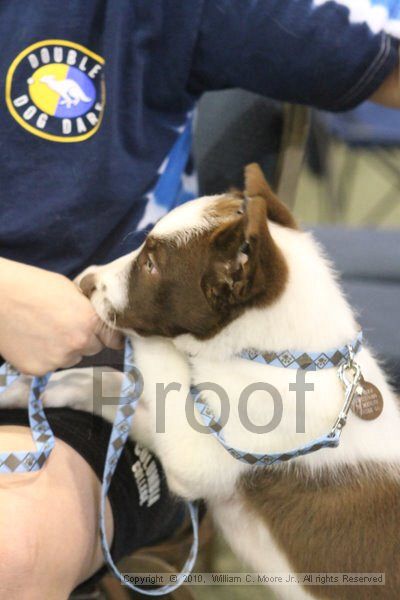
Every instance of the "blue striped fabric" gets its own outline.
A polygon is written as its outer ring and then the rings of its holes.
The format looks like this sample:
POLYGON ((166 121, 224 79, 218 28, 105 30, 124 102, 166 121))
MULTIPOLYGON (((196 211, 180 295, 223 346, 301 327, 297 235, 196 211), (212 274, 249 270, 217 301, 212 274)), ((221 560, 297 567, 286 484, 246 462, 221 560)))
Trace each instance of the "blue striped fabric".
POLYGON ((396 0, 314 0, 314 5, 316 8, 328 3, 343 6, 348 9, 350 22, 355 24, 366 23, 373 33, 386 32, 395 37, 400 38, 400 2, 396 0))
POLYGON ((180 135, 169 154, 164 160, 158 170, 158 179, 153 189, 146 194, 145 198, 147 202, 144 213, 141 218, 136 227, 139 230, 144 230, 148 231, 159 219, 176 206, 184 201, 190 200, 196 197, 197 193, 197 189, 194 185, 193 189, 188 188, 186 184, 189 176, 185 173, 189 160, 192 144, 192 113, 188 113, 186 124, 180 127, 180 135))

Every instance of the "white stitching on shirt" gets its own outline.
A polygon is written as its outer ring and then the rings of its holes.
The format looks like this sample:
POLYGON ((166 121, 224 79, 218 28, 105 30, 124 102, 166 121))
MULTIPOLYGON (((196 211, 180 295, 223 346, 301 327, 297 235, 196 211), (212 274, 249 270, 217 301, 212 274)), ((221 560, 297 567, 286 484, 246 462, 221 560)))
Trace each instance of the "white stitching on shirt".
POLYGON ((378 71, 383 65, 390 53, 391 45, 390 37, 383 33, 382 36, 382 41, 380 50, 373 62, 355 85, 347 92, 340 99, 334 108, 339 108, 349 103, 366 88, 371 81, 376 75, 378 71))

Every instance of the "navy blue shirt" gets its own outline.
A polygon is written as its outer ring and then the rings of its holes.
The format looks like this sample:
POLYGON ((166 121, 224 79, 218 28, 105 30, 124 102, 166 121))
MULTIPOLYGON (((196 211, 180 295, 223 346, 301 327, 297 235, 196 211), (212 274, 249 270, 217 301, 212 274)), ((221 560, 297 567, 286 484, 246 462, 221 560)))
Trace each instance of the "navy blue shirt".
MULTIPOLYGON (((371 12, 362 19, 357 13, 358 0, 354 0, 354 10, 336 2, 321 0, 77 0, 65 2, 26 0, 22 3, 6 0, 0 4, 0 255, 72 276, 89 264, 106 262, 134 248, 142 237, 130 234, 150 224, 163 211, 152 205, 152 190, 165 166, 164 160, 184 129, 187 118, 203 91, 239 86, 276 99, 304 103, 331 110, 349 109, 370 96, 397 63, 397 42, 382 30, 393 31, 399 22, 389 16, 385 24, 376 23, 372 5, 386 0, 371 0, 371 12)), ((165 207, 171 208, 177 199, 168 198, 165 207)))

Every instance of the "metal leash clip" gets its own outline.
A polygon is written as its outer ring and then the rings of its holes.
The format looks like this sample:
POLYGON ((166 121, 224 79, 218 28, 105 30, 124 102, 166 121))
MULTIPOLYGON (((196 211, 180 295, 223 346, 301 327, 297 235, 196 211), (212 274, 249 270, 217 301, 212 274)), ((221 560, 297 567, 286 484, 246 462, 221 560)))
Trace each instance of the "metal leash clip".
POLYGON ((348 360, 339 367, 338 372, 338 376, 345 388, 345 400, 341 410, 329 435, 332 437, 340 437, 342 430, 347 422, 348 414, 350 410, 362 376, 360 365, 355 360, 353 347, 350 345, 348 346, 349 356, 348 360), (349 372, 353 373, 353 377, 351 380, 348 376, 349 372))

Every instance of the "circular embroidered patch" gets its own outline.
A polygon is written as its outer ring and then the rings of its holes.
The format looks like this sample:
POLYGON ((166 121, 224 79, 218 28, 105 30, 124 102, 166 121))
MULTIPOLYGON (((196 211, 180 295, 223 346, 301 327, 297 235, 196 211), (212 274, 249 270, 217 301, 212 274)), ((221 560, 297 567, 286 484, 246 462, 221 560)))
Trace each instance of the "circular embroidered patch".
POLYGON ((6 79, 6 103, 11 114, 20 125, 32 134, 51 141, 62 142, 78 142, 89 138, 97 131, 100 125, 104 108, 105 88, 103 75, 104 59, 81 45, 63 40, 46 40, 29 46, 17 56, 9 68, 6 79))

